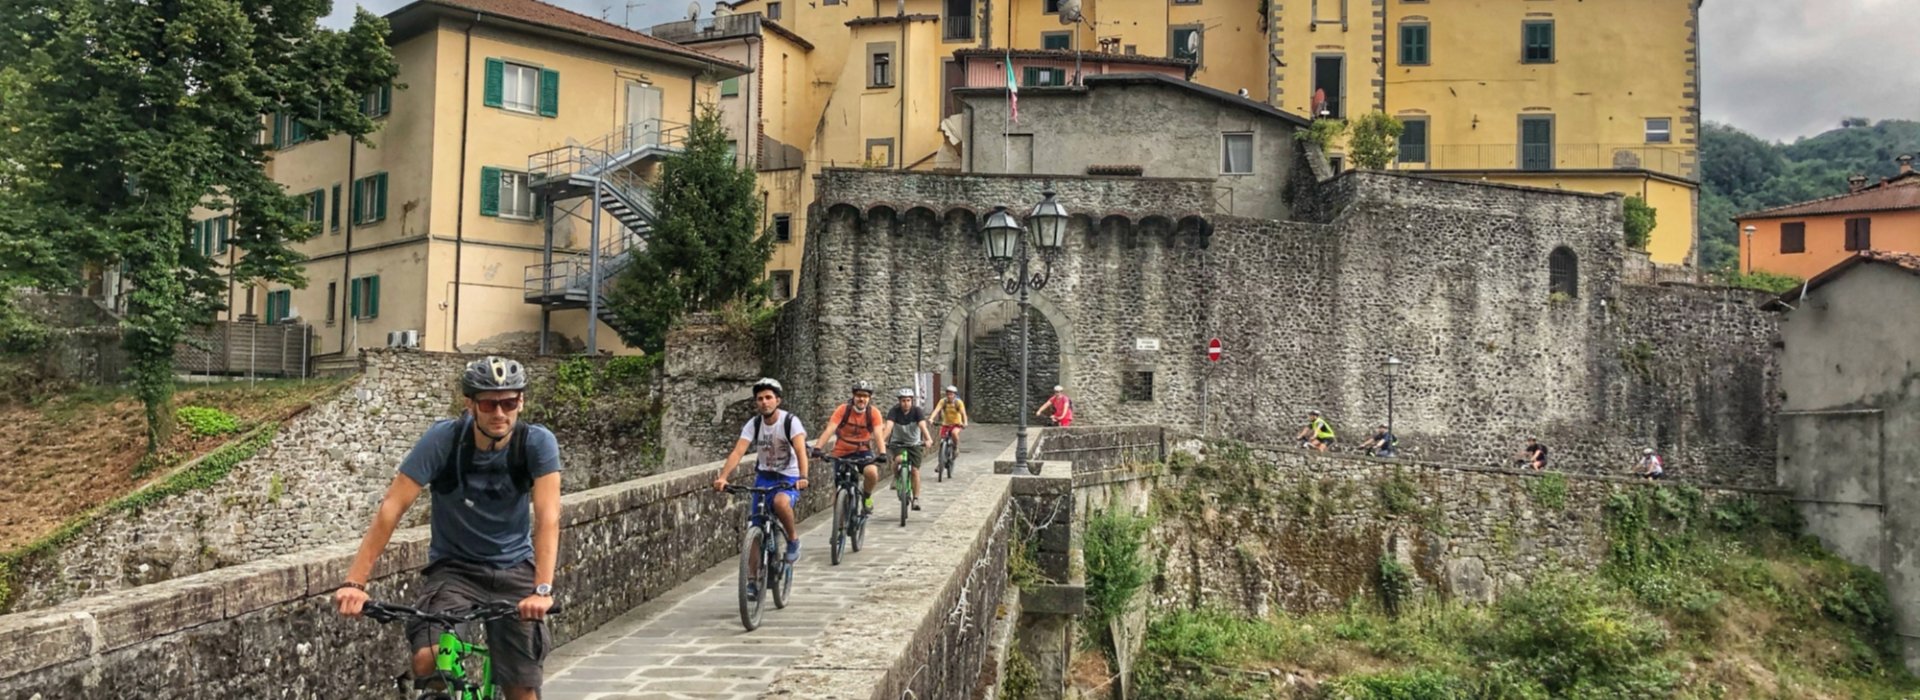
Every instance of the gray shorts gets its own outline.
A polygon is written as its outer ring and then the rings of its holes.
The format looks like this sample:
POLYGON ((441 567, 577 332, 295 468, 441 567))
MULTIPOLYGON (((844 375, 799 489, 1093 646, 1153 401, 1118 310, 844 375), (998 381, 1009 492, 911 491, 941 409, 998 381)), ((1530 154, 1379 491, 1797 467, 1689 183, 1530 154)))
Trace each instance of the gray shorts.
MULTIPOLYGON (((535 566, 530 560, 506 568, 449 559, 435 562, 423 570, 424 584, 414 607, 428 612, 438 612, 501 599, 516 603, 533 593, 535 566)), ((486 623, 486 643, 491 659, 495 681, 502 687, 540 688, 543 679, 542 661, 548 650, 549 638, 544 622, 526 622, 511 618, 486 623)), ((437 644, 440 631, 423 622, 408 622, 406 632, 414 650, 429 648, 437 644)))

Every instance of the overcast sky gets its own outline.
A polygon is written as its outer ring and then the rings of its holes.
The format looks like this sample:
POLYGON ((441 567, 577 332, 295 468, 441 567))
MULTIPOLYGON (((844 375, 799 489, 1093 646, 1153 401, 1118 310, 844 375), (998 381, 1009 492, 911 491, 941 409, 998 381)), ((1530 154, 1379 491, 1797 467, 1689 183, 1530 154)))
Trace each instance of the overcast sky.
MULTIPOLYGON (((1786 141, 1836 128, 1843 117, 1920 119, 1920 0, 1709 0, 1702 8, 1703 113, 1706 120, 1729 123, 1767 139, 1786 141)), ((687 0, 551 0, 556 4, 617 23, 629 18, 638 29, 684 18, 687 0)), ((336 0, 336 12, 325 23, 337 27, 350 22, 353 3, 336 0)), ((373 0, 360 3, 376 14, 385 14, 407 0, 373 0)), ((712 0, 700 0, 704 15, 711 11, 712 0)))

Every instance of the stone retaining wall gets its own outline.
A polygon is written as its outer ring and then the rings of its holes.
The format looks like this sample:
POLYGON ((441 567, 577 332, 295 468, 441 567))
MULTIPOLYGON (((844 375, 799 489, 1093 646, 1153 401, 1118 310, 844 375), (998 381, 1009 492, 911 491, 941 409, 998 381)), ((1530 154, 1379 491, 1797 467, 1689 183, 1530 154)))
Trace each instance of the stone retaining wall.
MULTIPOLYGON (((0 618, 0 697, 43 700, 91 698, 333 700, 390 694, 394 677, 404 671, 407 655, 400 628, 343 618, 332 611, 330 596, 352 561, 357 542, 341 543, 88 599, 59 607, 0 618)), ((717 462, 565 496, 557 588, 566 611, 553 624, 555 646, 593 629, 736 554, 743 504, 710 488, 717 462)), ((417 572, 426 562, 427 528, 398 531, 368 586, 376 599, 410 602, 416 595, 417 572)), ((978 598, 1005 570, 983 532, 944 527, 922 544, 943 552, 977 554, 992 565, 964 582, 957 579, 941 599, 951 602, 963 588, 973 611, 992 610, 996 600, 978 598)), ((915 570, 883 590, 920 599, 929 574, 915 570)), ((822 508, 828 489, 810 489, 799 505, 802 517, 822 508)), ((981 521, 1005 520, 992 493, 973 499, 997 515, 972 514, 981 521)), ((815 466, 814 478, 827 478, 826 469, 815 466)))

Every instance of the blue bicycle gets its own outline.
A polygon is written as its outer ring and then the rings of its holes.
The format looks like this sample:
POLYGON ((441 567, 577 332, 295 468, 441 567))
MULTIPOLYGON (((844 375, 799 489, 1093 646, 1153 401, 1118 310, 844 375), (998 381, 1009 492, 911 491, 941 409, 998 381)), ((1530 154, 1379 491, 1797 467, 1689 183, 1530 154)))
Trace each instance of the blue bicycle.
POLYGON ((752 493, 748 525, 744 532, 739 567, 738 598, 741 620, 746 630, 753 631, 761 622, 762 601, 771 596, 777 609, 786 607, 792 582, 791 567, 785 559, 783 548, 788 539, 780 520, 772 514, 772 496, 784 489, 729 485, 725 490, 729 494, 752 493))

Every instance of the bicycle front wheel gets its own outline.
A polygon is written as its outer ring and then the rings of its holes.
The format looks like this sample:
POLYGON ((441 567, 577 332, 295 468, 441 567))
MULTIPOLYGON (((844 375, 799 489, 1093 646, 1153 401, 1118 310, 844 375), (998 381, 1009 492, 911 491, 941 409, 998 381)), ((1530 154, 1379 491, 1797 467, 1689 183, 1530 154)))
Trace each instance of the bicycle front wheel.
POLYGON ((943 478, 952 478, 952 472, 956 455, 956 445, 951 437, 943 441, 941 457, 941 470, 943 473, 943 478))
POLYGON ((784 530, 776 528, 776 541, 778 548, 769 551, 769 556, 776 564, 769 569, 770 575, 768 586, 772 593, 776 608, 784 609, 788 603, 793 576, 794 563, 786 560, 784 556, 786 537, 784 530))
POLYGON ((749 526, 744 533, 739 567, 738 588, 739 612, 744 628, 749 631, 755 630, 761 622, 761 601, 768 592, 763 589, 753 590, 765 574, 764 569, 756 575, 755 568, 763 554, 766 532, 758 526, 749 526))
POLYGON ((906 462, 901 465, 896 480, 896 492, 900 501, 900 526, 905 527, 907 521, 911 503, 914 496, 912 489, 911 471, 914 467, 910 462, 906 462))
POLYGON ((858 506, 848 491, 842 489, 835 492, 833 509, 829 512, 833 515, 833 527, 830 543, 830 564, 837 566, 842 561, 849 529, 853 514, 852 509, 858 506))

